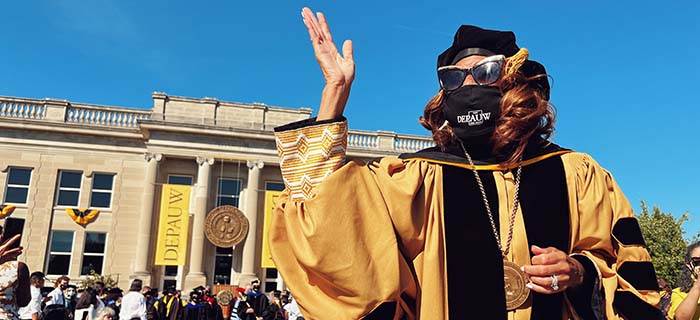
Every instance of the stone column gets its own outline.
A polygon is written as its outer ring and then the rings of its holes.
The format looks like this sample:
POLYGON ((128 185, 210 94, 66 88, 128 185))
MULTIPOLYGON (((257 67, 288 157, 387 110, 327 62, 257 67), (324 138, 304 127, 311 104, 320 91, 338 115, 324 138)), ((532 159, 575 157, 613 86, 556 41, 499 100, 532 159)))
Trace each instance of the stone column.
POLYGON ((146 167, 144 178, 143 196, 141 202, 141 206, 138 229, 136 252, 136 258, 134 266, 134 273, 131 278, 138 278, 144 281, 144 285, 153 285, 151 282, 151 275, 148 260, 150 255, 152 223, 154 212, 154 196, 158 164, 163 158, 162 154, 153 154, 149 153, 145 155, 146 167))
POLYGON ((239 277, 239 285, 243 286, 248 284, 254 279, 259 278, 255 273, 256 241, 257 237, 257 221, 259 194, 261 178, 261 169, 265 166, 261 160, 253 161, 248 160, 247 163, 248 168, 247 185, 244 195, 244 211, 249 223, 249 229, 244 243, 242 261, 241 273, 239 277))
POLYGON ((185 285, 183 289, 189 290, 200 285, 206 286, 206 276, 203 270, 203 257, 205 232, 204 228, 207 211, 207 200, 209 193, 209 183, 211 176, 211 167, 214 163, 214 158, 197 157, 198 171, 196 188, 194 196, 194 204, 192 238, 191 245, 189 249, 190 253, 189 271, 185 279, 185 285))

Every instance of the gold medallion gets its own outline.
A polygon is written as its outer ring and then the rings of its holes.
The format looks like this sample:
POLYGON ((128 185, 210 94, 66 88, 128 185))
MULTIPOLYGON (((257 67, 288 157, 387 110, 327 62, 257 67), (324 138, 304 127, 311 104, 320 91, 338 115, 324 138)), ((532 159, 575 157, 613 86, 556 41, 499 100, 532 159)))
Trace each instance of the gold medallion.
POLYGON ((205 234, 208 240, 213 244, 219 247, 226 248, 233 247, 242 241, 245 237, 248 231, 249 225, 248 220, 242 212, 238 208, 228 205, 224 205, 213 209, 207 216, 205 222, 205 234))
POLYGON ((506 260, 503 261, 504 269, 504 276, 505 298, 508 312, 517 309, 523 305, 527 300, 530 293, 530 290, 525 286, 527 282, 527 278, 518 265, 506 260))

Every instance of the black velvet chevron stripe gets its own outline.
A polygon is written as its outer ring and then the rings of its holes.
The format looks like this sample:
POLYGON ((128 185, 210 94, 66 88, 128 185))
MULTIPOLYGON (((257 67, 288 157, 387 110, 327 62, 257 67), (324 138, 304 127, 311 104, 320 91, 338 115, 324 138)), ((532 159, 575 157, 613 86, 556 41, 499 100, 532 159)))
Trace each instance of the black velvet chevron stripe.
POLYGON ((363 318, 365 320, 376 320, 393 319, 395 315, 396 309, 396 302, 385 302, 378 307, 374 310, 368 315, 363 318))
POLYGON ((618 268, 617 273, 634 287, 638 290, 658 290, 658 284, 654 267, 651 262, 626 261, 618 268))
POLYGON ((625 319, 634 319, 657 320, 664 320, 665 318, 659 309, 645 302, 632 293, 625 291, 616 291, 613 303, 613 308, 624 316, 625 319))
POLYGON ((637 219, 633 217, 628 217, 626 218, 622 218, 618 220, 613 228, 612 234, 618 241, 624 245, 637 245, 646 246, 641 230, 638 223, 637 219))

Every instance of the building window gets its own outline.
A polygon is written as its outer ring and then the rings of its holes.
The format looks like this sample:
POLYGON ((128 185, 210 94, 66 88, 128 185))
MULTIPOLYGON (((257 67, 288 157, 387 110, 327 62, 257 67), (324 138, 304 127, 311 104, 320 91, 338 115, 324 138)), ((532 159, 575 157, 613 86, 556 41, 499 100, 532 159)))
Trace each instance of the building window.
POLYGON ((8 174, 8 178, 5 195, 5 203, 20 204, 27 204, 27 199, 29 191, 32 169, 26 168, 19 168, 11 167, 8 174))
POLYGON ((20 235, 20 237, 12 246, 8 247, 8 250, 12 248, 19 248, 22 241, 23 230, 24 232, 25 218, 7 217, 4 220, 4 228, 2 234, 3 239, 10 239, 16 235, 20 235))
POLYGON ((64 171, 62 169, 59 173, 59 183, 58 194, 57 198, 56 205, 61 206, 78 206, 79 202, 80 195, 80 191, 82 179, 82 172, 68 171, 64 171))
POLYGON ((50 245, 49 257, 46 270, 46 274, 51 275, 68 275, 71 259, 74 232, 70 231, 52 231, 50 245))
POLYGON ((103 271, 104 256, 105 256, 106 233, 86 232, 85 245, 83 253, 83 259, 81 267, 81 275, 89 275, 93 271, 101 275, 103 271))
POLYGON ((228 248, 216 247, 215 267, 213 280, 215 284, 231 284, 232 261, 233 257, 233 248, 228 248))
POLYGON ((285 187, 284 183, 280 182, 266 182, 266 189, 264 190, 275 191, 282 191, 286 188, 285 187))
POLYGON ((168 178, 168 184, 185 185, 192 185, 193 183, 193 177, 189 176, 179 175, 169 175, 168 178))
POLYGON ((277 289, 278 280, 277 282, 278 275, 278 272, 276 268, 266 268, 265 271, 265 284, 263 290, 263 292, 269 292, 277 289))
POLYGON ((114 178, 115 174, 93 173, 93 178, 91 194, 90 207, 95 208, 110 208, 112 199, 114 178))
POLYGON ((239 179, 232 179, 220 178, 218 184, 217 199, 216 206, 229 205, 238 207, 240 190, 241 180, 239 179))
POLYGON ((163 279, 163 289, 172 288, 178 289, 177 283, 177 280, 179 272, 179 267, 177 266, 165 266, 164 268, 163 279))

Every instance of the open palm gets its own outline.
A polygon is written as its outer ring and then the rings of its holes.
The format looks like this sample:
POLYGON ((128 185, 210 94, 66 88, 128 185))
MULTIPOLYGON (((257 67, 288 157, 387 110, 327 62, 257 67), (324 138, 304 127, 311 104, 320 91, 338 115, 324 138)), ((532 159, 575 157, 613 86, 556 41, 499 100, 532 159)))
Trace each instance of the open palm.
POLYGON ((302 8, 302 15, 305 24, 308 30, 316 58, 322 71, 326 84, 330 85, 345 86, 349 87, 354 79, 355 71, 355 65, 353 59, 352 41, 346 40, 343 44, 341 56, 335 45, 326 20, 324 15, 319 12, 315 16, 309 8, 302 8))
POLYGON ((18 234, 11 238, 3 242, 2 236, 0 234, 0 243, 2 243, 0 246, 0 264, 4 263, 8 261, 16 260, 17 256, 19 256, 22 252, 22 247, 14 248, 10 247, 20 239, 21 235, 18 234))

